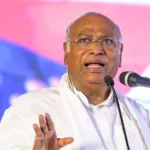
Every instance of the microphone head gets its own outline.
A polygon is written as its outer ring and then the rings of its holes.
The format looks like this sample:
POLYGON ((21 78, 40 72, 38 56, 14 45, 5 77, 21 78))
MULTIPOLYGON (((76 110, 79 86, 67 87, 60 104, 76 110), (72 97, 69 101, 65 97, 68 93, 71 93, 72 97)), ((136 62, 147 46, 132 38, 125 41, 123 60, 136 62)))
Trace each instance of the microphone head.
POLYGON ((122 72, 119 77, 120 82, 125 85, 131 87, 136 87, 137 85, 137 80, 141 78, 138 74, 134 72, 126 71, 127 72, 122 72))
POLYGON ((105 82, 108 87, 113 86, 114 86, 114 82, 112 78, 113 77, 107 76, 105 76, 104 79, 105 82))

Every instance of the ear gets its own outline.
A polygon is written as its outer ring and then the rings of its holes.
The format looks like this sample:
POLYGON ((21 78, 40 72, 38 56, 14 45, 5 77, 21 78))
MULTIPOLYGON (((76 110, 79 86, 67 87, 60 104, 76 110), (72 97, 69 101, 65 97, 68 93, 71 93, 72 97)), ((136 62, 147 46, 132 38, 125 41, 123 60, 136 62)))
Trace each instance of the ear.
POLYGON ((64 55, 64 64, 67 65, 68 63, 68 50, 67 43, 65 42, 63 43, 64 55))
POLYGON ((122 65, 122 58, 123 48, 123 44, 121 42, 120 49, 120 62, 119 67, 123 66, 122 65))

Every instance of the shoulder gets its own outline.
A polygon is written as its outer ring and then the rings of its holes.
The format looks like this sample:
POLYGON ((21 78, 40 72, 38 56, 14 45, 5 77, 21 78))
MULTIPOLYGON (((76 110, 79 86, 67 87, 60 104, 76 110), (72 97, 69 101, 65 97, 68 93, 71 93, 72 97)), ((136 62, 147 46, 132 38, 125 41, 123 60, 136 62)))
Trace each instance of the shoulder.
POLYGON ((124 95, 124 101, 128 103, 133 107, 140 111, 149 111, 149 110, 144 104, 143 106, 142 100, 136 99, 137 98, 132 98, 126 95, 124 95), (141 102, 140 103, 140 101, 141 101, 141 102))
POLYGON ((20 104, 29 104, 27 103, 31 104, 37 102, 35 103, 39 102, 41 103, 45 101, 49 101, 49 102, 53 100, 57 100, 55 99, 58 98, 60 95, 58 89, 57 91, 57 87, 52 87, 48 88, 44 88, 30 92, 26 93, 22 95, 17 99, 15 104, 14 105, 14 106, 20 104))
MULTIPOLYGON (((63 111, 62 101, 61 100, 59 92, 57 89, 57 87, 52 87, 50 88, 45 88, 38 90, 34 91, 24 94, 17 99, 16 103, 15 103, 5 111, 1 121, 1 129, 7 128, 6 125, 6 123, 8 127, 10 123, 12 127, 13 126, 28 126, 28 124, 31 128, 32 130, 32 124, 34 123, 38 123, 38 117, 41 113, 41 115, 45 115, 45 113, 48 113, 53 117, 57 116, 57 114, 63 111)), ((19 127, 18 128, 19 130, 19 127)))
POLYGON ((22 95, 18 98, 17 98, 15 103, 6 110, 4 114, 15 114, 25 116, 30 116, 31 114, 33 115, 42 114, 47 111, 51 112, 53 109, 57 109, 57 108, 61 102, 61 100, 59 92, 57 89, 57 87, 51 87, 49 88, 45 88, 30 92, 22 95))
POLYGON ((122 93, 118 90, 116 90, 117 94, 118 95, 120 100, 125 104, 129 104, 131 106, 137 109, 142 109, 146 110, 146 108, 141 102, 140 104, 140 100, 136 99, 134 99, 130 97, 129 96, 122 93))
POLYGON ((143 105, 143 104, 139 102, 139 100, 134 99, 120 93, 119 94, 120 100, 122 101, 126 108, 130 110, 130 112, 132 112, 137 115, 141 115, 144 119, 149 125, 150 114, 150 110, 143 105))

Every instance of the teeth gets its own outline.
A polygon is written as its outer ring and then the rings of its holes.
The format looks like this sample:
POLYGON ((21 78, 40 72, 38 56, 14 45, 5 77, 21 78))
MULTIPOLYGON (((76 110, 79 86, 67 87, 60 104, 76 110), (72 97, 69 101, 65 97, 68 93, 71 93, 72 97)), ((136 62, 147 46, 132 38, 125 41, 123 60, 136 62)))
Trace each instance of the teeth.
POLYGON ((85 65, 86 67, 91 66, 95 67, 94 66, 96 67, 99 66, 104 67, 104 64, 98 63, 88 63, 90 64, 86 63, 85 65))
POLYGON ((87 67, 96 68, 102 67, 98 64, 91 64, 87 67))

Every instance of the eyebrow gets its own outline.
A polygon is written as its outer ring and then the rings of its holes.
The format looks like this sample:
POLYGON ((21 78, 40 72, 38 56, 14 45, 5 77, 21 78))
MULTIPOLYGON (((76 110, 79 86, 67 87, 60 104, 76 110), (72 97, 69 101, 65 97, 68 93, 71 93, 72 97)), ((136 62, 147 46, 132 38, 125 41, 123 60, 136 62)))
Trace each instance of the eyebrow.
POLYGON ((93 35, 85 33, 86 34, 82 33, 77 36, 79 37, 85 36, 88 37, 93 37, 93 35))
MULTIPOLYGON (((86 34, 82 33, 80 34, 79 34, 77 38, 84 36, 82 37, 88 37, 93 38, 93 35, 85 33, 86 34)), ((101 39, 106 38, 115 38, 115 37, 108 35, 103 35, 105 36, 101 36, 97 38, 99 39, 103 38, 101 39)))

